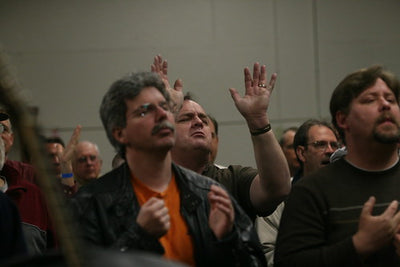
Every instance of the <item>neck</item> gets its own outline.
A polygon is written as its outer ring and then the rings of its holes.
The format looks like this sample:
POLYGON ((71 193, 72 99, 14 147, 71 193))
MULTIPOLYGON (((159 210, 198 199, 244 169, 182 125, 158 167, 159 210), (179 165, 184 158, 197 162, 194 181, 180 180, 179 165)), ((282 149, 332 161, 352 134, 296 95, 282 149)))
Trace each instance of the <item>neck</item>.
POLYGON ((397 143, 393 144, 383 144, 374 142, 367 145, 358 146, 353 144, 347 144, 347 148, 348 152, 345 157, 347 161, 356 166, 362 169, 373 171, 377 171, 386 169, 392 166, 397 162, 399 157, 397 143))
POLYGON ((209 162, 209 153, 207 153, 201 150, 176 153, 177 151, 172 150, 172 158, 175 163, 181 166, 191 170, 197 173, 201 174, 204 170, 209 162))
POLYGON ((130 170, 131 174, 153 190, 161 192, 167 188, 172 176, 171 158, 171 154, 169 151, 161 153, 146 153, 138 151, 131 151, 127 150, 126 155, 126 160, 130 170))

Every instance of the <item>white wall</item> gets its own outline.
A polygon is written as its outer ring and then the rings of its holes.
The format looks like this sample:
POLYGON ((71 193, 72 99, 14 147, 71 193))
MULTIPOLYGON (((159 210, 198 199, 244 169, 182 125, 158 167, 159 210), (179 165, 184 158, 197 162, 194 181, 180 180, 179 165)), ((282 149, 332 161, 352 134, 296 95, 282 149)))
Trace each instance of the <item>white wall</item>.
POLYGON ((250 139, 246 125, 234 106, 228 91, 228 87, 234 87, 243 92, 243 68, 257 61, 267 65, 269 72, 278 72, 279 79, 273 94, 269 112, 274 130, 279 135, 282 129, 288 126, 297 125, 310 117, 329 118, 328 104, 331 92, 344 75, 359 68, 378 63, 383 64, 396 74, 400 74, 400 36, 398 28, 400 24, 400 2, 396 0, 275 0, 168 0, 115 0, 111 1, 99 0, 61 1, 39 0, 0 0, 0 45, 8 52, 25 96, 30 104, 40 107, 39 122, 48 135, 56 128, 66 142, 76 124, 83 125, 82 138, 98 143, 104 159, 103 173, 109 170, 114 151, 107 140, 99 119, 98 110, 103 95, 112 82, 127 72, 138 70, 148 70, 154 55, 161 54, 168 60, 170 68, 169 79, 183 78, 186 89, 192 92, 206 110, 217 118, 220 124, 220 147, 217 162, 223 164, 236 163, 255 166, 250 139))

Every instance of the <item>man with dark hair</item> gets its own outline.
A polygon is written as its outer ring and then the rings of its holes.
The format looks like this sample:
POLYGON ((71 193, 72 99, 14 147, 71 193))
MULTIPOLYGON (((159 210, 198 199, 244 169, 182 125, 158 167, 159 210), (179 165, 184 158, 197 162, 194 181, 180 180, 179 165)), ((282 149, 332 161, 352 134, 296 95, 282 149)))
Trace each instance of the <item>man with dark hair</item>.
POLYGON ((208 113, 208 117, 211 123, 210 122, 211 136, 211 143, 210 158, 209 162, 214 164, 218 151, 219 138, 218 135, 218 123, 216 119, 212 116, 209 114, 208 113))
POLYGON ((230 92, 236 107, 245 119, 251 136, 257 168, 245 167, 238 165, 230 165, 226 168, 219 168, 210 162, 211 143, 212 137, 209 117, 202 107, 196 102, 186 98, 175 119, 176 124, 177 142, 171 151, 173 161, 178 164, 193 171, 211 178, 223 184, 235 198, 251 219, 255 219, 256 215, 265 216, 271 214, 282 201, 290 191, 290 177, 286 160, 272 130, 267 112, 271 95, 277 76, 273 74, 267 83, 266 66, 255 62, 252 75, 248 68, 244 69, 245 87, 245 96, 241 97, 236 89, 230 88, 230 92))
POLYGON ((60 154, 62 154, 65 148, 65 145, 63 141, 60 137, 47 137, 49 138, 45 138, 45 147, 47 154, 49 157, 53 166, 57 176, 60 177, 62 172, 61 169, 61 161, 60 154))
POLYGON ((332 95, 330 103, 330 110, 333 124, 337 127, 346 144, 348 154, 300 180, 293 188, 283 213, 278 235, 275 254, 275 266, 400 266, 400 252, 394 248, 400 246, 398 200, 400 196, 400 167, 398 149, 400 130, 400 112, 398 99, 400 87, 399 81, 390 73, 378 65, 351 73, 337 86, 332 95))
POLYGON ((53 165, 56 177, 60 180, 60 182, 64 194, 67 198, 72 196, 76 193, 78 188, 74 177, 72 165, 72 159, 74 152, 79 140, 81 130, 81 126, 77 125, 66 147, 65 146, 63 140, 59 137, 51 137, 45 138, 45 148, 50 160, 53 165))
POLYGON ((157 74, 144 72, 133 74, 116 81, 104 96, 100 109, 101 118, 109 140, 126 161, 122 165, 82 188, 72 201, 84 239, 94 245, 109 248, 115 248, 122 251, 134 249, 157 253, 167 258, 198 266, 262 266, 266 263, 259 246, 259 241, 250 220, 229 195, 219 184, 207 178, 172 163, 170 150, 175 143, 175 132, 174 119, 171 108, 169 95, 163 83, 157 74))
POLYGON ((289 166, 290 176, 293 177, 296 173, 300 167, 296 155, 293 145, 294 137, 298 128, 293 126, 288 128, 284 130, 281 137, 279 141, 279 143, 281 147, 289 166))
MULTIPOLYGON (((293 145, 300 168, 292 180, 292 184, 296 183, 301 177, 308 175, 329 163, 329 159, 332 154, 338 147, 338 137, 336 131, 331 124, 324 121, 313 119, 305 121, 298 129, 294 137, 293 145)), ((284 209, 284 203, 281 203, 277 208, 274 213, 267 217, 257 218, 257 229, 263 248, 269 266, 273 266, 273 255, 275 247, 276 239, 279 227, 279 223, 284 209)))

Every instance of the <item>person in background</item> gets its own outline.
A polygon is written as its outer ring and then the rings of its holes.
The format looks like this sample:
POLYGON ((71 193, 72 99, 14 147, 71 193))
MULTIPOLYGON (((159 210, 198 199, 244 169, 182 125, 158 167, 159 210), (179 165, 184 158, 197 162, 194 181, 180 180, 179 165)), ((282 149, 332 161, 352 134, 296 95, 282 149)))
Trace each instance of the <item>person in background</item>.
POLYGON ((298 129, 298 127, 294 127, 294 126, 288 128, 284 130, 281 137, 279 141, 279 143, 281 147, 289 166, 290 174, 291 177, 295 176, 296 172, 298 171, 300 167, 299 162, 297 159, 293 144, 295 134, 298 129))
POLYGON ((72 157, 72 168, 74 177, 78 185, 78 188, 87 184, 93 181, 99 177, 101 170, 102 164, 102 160, 100 156, 100 152, 98 146, 94 143, 87 141, 82 141, 76 144, 72 157))
MULTIPOLYGON (((339 146, 337 133, 331 124, 324 121, 313 119, 311 119, 306 121, 298 128, 293 141, 293 147, 299 162, 300 169, 293 178, 292 183, 296 183, 301 177, 308 175, 329 163, 329 158, 339 146)), ((284 203, 281 203, 274 212, 274 213, 267 217, 259 217, 256 221, 256 228, 269 266, 273 266, 273 257, 278 230, 280 221, 284 207, 284 203)))
POLYGON ((333 124, 346 144, 347 154, 343 157, 301 179, 293 188, 285 204, 277 239, 275 253, 275 267, 294 266, 400 266, 400 213, 398 209, 398 201, 400 197, 400 167, 398 149, 400 130, 400 114, 399 101, 400 83, 394 75, 379 66, 374 66, 351 73, 344 78, 335 89, 330 100, 330 111, 333 124))
POLYGON ((63 140, 59 137, 51 137, 45 138, 45 148, 47 153, 54 168, 55 175, 59 179, 64 195, 68 198, 74 195, 78 189, 77 184, 74 177, 72 166, 72 157, 79 140, 81 130, 81 126, 77 125, 66 147, 65 146, 63 140))
POLYGON ((33 169, 31 165, 7 159, 7 155, 13 144, 14 138, 8 113, 0 112, 0 127, 1 137, 0 146, 0 166, 2 167, 0 173, 0 190, 5 193, 13 202, 17 206, 21 219, 23 232, 27 247, 28 253, 31 255, 44 253, 47 249, 51 249, 57 246, 53 227, 48 212, 46 203, 38 186, 29 181, 35 181, 33 169))

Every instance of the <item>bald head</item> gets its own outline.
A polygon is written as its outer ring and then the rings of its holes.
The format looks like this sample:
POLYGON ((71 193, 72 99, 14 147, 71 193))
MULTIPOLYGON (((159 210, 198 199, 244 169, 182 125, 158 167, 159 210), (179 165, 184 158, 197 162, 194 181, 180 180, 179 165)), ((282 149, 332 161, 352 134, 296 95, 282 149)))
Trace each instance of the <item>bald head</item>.
POLYGON ((76 145, 73 156, 72 161, 72 165, 74 176, 77 181, 80 185, 84 185, 88 183, 94 179, 98 178, 101 170, 102 162, 100 157, 100 153, 97 145, 91 142, 87 141, 81 141, 76 145))

